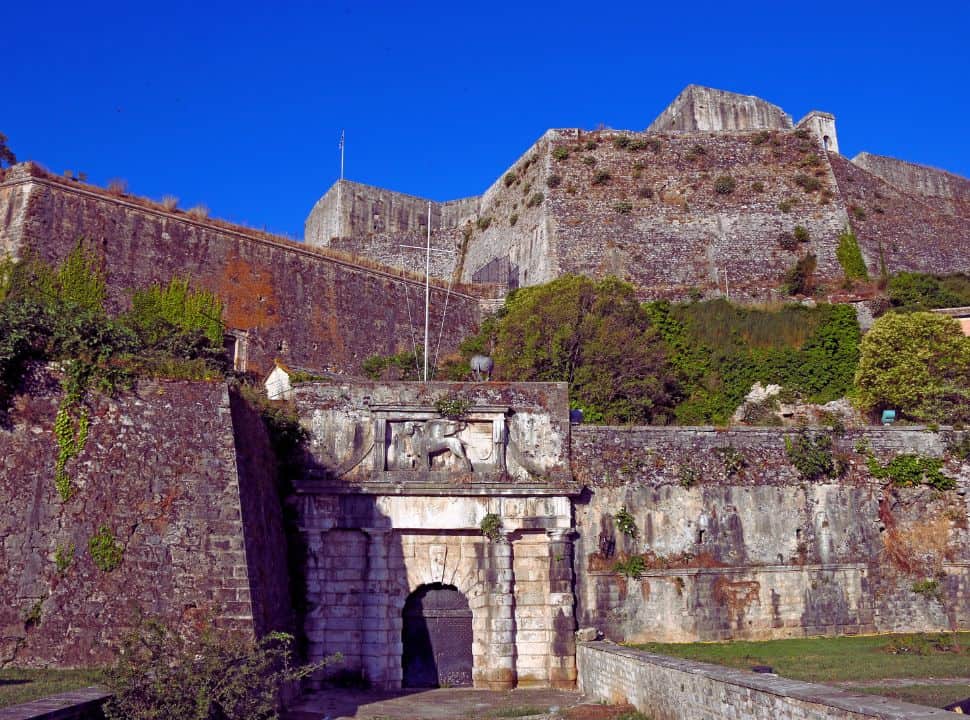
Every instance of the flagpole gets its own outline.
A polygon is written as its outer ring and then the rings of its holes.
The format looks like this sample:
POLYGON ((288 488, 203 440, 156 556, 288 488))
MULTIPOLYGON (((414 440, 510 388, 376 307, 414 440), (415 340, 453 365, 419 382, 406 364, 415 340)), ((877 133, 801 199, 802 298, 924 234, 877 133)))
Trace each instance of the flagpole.
POLYGON ((424 382, 428 382, 428 361, 429 339, 429 314, 430 292, 430 267, 431 245, 431 203, 429 200, 428 205, 427 236, 426 257, 425 300, 425 317, 424 340, 424 369, 423 374, 424 378, 424 382))
POLYGON ((344 180, 344 159, 345 137, 345 132, 343 129, 341 132, 339 147, 340 147, 340 180, 344 180))

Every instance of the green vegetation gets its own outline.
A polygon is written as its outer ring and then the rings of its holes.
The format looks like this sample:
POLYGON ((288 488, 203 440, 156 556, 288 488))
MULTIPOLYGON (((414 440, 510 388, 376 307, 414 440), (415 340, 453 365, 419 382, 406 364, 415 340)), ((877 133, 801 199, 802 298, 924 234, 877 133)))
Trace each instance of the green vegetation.
POLYGON ((797 242, 801 243, 805 243, 809 241, 810 237, 809 230, 808 232, 807 228, 801 225, 796 225, 792 233, 793 237, 797 242))
POLYGON ((633 209, 633 205, 628 201, 618 201, 613 204, 613 210, 619 214, 625 215, 631 213, 633 209))
POLYGON ((103 572, 111 572, 120 565, 123 557, 124 548, 117 542, 110 528, 106 525, 102 524, 94 535, 89 538, 88 549, 95 566, 103 572))
POLYGON ((686 158, 690 160, 695 160, 707 154, 706 148, 699 144, 695 144, 690 148, 686 154, 686 158))
POLYGON ((604 185, 610 183, 612 176, 607 170, 597 171, 592 181, 592 185, 604 185))
POLYGON ((59 545, 55 548, 54 561, 59 575, 64 575, 73 562, 76 550, 76 545, 72 542, 65 546, 59 545))
POLYGON ((540 192, 535 192, 529 199, 527 203, 526 202, 527 207, 537 207, 542 204, 545 198, 544 193, 540 192))
POLYGON ((892 698, 905 702, 937 708, 941 708, 952 703, 960 701, 970 696, 970 684, 963 683, 955 684, 914 684, 904 685, 879 685, 860 687, 854 686, 852 690, 864 693, 878 695, 892 698))
POLYGON ((797 260, 795 264, 786 274, 782 290, 789 295, 810 294, 814 289, 814 274, 817 267, 817 259, 814 253, 809 252, 797 260))
POLYGON ((557 188, 561 185, 562 177, 557 174, 552 174, 547 177, 546 183, 547 187, 551 189, 557 188))
POLYGON ((492 219, 490 216, 479 217, 476 221, 476 225, 480 231, 484 231, 491 225, 492 219))
POLYGON ((786 453, 791 463, 798 471, 801 478, 806 481, 814 481, 836 477, 842 474, 844 468, 834 459, 832 451, 832 438, 825 434, 815 434, 802 430, 793 441, 789 436, 785 438, 786 453))
POLYGON ((914 582, 912 586, 912 591, 917 594, 923 595, 930 598, 942 601, 942 589, 938 580, 932 579, 926 579, 926 580, 914 582))
MULTIPOLYGON (((671 644, 652 643, 634 646, 647 651, 745 669, 757 664, 768 665, 784 677, 808 681, 873 680, 887 678, 966 677, 970 672, 970 657, 965 649, 961 652, 945 640, 951 635, 931 636, 918 634, 773 640, 760 642, 742 641, 707 643, 671 644), (896 652, 894 642, 900 639, 923 641, 922 655, 915 652, 896 652)), ((970 632, 957 633, 960 648, 967 648, 970 643, 970 632)))
POLYGON ((638 534, 638 529, 634 517, 624 505, 614 516, 614 519, 618 530, 625 535, 632 538, 636 538, 638 534))
POLYGON ((949 307, 970 306, 970 275, 962 273, 947 275, 935 275, 911 272, 900 272, 888 279, 887 290, 892 307, 907 312, 949 307))
POLYGON ((640 555, 634 555, 626 559, 618 561, 613 565, 613 572, 632 579, 640 579, 648 568, 644 557, 640 555))
POLYGON ((775 311, 735 306, 721 299, 707 302, 676 305, 663 301, 647 304, 647 309, 668 350, 667 356, 678 380, 680 401, 675 410, 676 422, 683 424, 725 424, 756 381, 778 384, 812 402, 824 403, 844 396, 850 391, 857 363, 860 331, 853 309, 846 306, 821 304, 814 308, 790 304, 775 311))
POLYGON ((569 158, 570 153, 568 148, 564 146, 560 146, 555 148, 552 152, 553 158, 559 161, 563 161, 569 158))
POLYGON ((615 148, 620 149, 626 149, 631 145, 632 139, 629 135, 618 135, 613 140, 613 144, 615 148))
POLYGON ((568 382, 572 406, 583 410, 589 422, 614 423, 639 423, 666 420, 672 407, 673 380, 664 356, 663 343, 652 326, 649 314, 639 303, 632 287, 614 278, 595 281, 583 277, 567 275, 547 284, 519 289, 510 294, 498 316, 485 322, 480 333, 462 343, 462 353, 467 356, 491 348, 499 379, 568 382))
POLYGON ((453 393, 449 393, 435 401, 434 405, 437 412, 444 417, 451 419, 457 420, 465 417, 472 403, 467 399, 453 393))
POLYGON ((0 670, 0 708, 27 702, 54 694, 78 689, 101 683, 103 679, 102 671, 95 669, 58 670, 54 669, 23 669, 7 667, 0 670))
POLYGON ((844 273, 846 280, 869 280, 868 271, 855 235, 847 228, 840 236, 836 254, 844 273))
POLYGON ((404 351, 389 356, 373 355, 365 359, 362 365, 362 369, 367 376, 373 380, 417 380, 421 378, 423 363, 423 352, 419 349, 416 353, 404 351))
POLYGON ((483 518, 480 524, 480 528, 483 535, 490 540, 496 540, 500 537, 502 524, 501 518, 496 513, 487 513, 483 518))
POLYGON ((956 481, 942 473, 943 460, 939 458, 925 457, 914 454, 897 454, 887 465, 883 466, 870 454, 867 458, 867 466, 872 476, 877 479, 888 479, 895 487, 916 487, 925 484, 938 490, 948 490, 956 487, 956 481))
POLYGON ((513 171, 509 171, 511 172, 506 173, 503 179, 504 184, 507 188, 514 184, 518 181, 518 175, 513 171))
POLYGON ((908 419, 925 422, 964 423, 970 421, 970 340, 962 334, 959 324, 950 317, 924 312, 916 312, 908 314, 890 313, 879 318, 861 342, 859 366, 855 376, 858 403, 865 409, 877 412, 887 408, 895 409, 908 419))
POLYGON ((8 145, 8 139, 6 135, 0 132, 0 168, 15 164, 17 160, 15 155, 8 145))
POLYGON ((714 191, 718 194, 727 195, 733 193, 736 188, 737 184, 736 180, 731 175, 721 175, 714 180, 714 191))
POLYGON ((341 658, 335 656, 312 666, 294 665, 293 637, 282 633, 270 633, 255 643, 242 637, 207 629, 197 637, 184 637, 169 631, 157 622, 145 622, 137 633, 127 638, 118 663, 105 672, 105 682, 114 696, 104 707, 106 720, 155 720, 159 718, 197 718, 201 720, 267 720, 278 717, 281 706, 280 691, 283 683, 298 680, 341 658))
POLYGON ((813 192, 819 190, 821 187, 821 181, 815 176, 799 173, 794 178, 794 183, 806 192, 813 192))

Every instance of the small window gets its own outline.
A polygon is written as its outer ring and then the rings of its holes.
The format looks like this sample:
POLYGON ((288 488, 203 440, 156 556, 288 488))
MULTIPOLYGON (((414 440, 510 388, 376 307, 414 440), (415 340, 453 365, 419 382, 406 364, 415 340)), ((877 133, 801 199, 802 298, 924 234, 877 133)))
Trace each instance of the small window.
POLYGON ((829 136, 825 135, 827 136, 823 136, 823 146, 826 151, 828 151, 829 150, 830 140, 829 136))

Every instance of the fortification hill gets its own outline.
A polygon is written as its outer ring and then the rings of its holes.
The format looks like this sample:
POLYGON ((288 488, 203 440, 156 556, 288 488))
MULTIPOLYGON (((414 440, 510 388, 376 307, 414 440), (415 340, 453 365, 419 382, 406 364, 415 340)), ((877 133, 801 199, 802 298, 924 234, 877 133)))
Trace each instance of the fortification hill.
MULTIPOLYGON (((636 285, 644 297, 680 298, 698 291, 710 297, 728 292, 733 299, 776 300, 786 271, 806 252, 818 257, 818 278, 834 287, 843 277, 834 251, 845 229, 855 232, 872 276, 882 269, 949 272, 970 270, 970 261, 963 249, 970 237, 970 182, 953 174, 865 153, 851 162, 839 155, 834 115, 814 110, 795 124, 781 109, 757 98, 690 85, 644 132, 549 130, 479 197, 431 205, 434 246, 455 251, 454 259, 436 255, 433 270, 437 277, 502 284, 510 288, 541 283, 570 272, 599 276, 616 273, 636 285), (798 225, 808 230, 808 242, 793 245, 789 239, 798 225)), ((315 206, 306 220, 305 241, 373 258, 399 258, 401 266, 417 269, 419 258, 402 256, 398 245, 425 238, 428 200, 341 180, 315 206)))

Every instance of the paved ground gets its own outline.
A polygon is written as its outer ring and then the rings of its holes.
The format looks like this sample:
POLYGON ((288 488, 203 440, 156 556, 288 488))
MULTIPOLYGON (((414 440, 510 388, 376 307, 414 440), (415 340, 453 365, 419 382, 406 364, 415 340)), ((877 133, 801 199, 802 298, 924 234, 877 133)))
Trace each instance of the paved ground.
POLYGON ((535 718, 568 717, 577 720, 605 720, 631 708, 608 708, 590 703, 588 707, 583 705, 589 700, 575 692, 546 689, 518 689, 510 691, 493 691, 459 688, 398 692, 327 690, 304 698, 293 707, 285 720, 333 720, 354 718, 360 720, 490 720, 496 718, 535 718))

